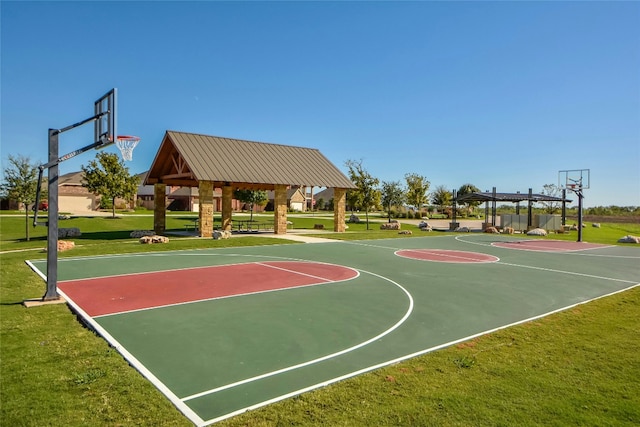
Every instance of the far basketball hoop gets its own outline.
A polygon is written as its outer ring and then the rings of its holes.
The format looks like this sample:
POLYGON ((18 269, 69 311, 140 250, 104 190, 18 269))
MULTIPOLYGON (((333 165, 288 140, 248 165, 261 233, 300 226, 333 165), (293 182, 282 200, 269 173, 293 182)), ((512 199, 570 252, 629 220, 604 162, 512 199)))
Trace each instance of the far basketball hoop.
POLYGON ((558 185, 562 189, 571 191, 578 196, 578 242, 582 242, 583 212, 583 199, 584 197, 583 190, 590 188, 590 169, 580 169, 578 170, 563 170, 559 171, 558 185))
POLYGON ((574 192, 585 190, 590 188, 590 169, 581 169, 577 170, 563 170, 559 171, 558 184, 561 189, 567 189, 574 192))
POLYGON ((140 138, 135 136, 128 136, 117 136, 115 143, 121 152, 122 156, 125 161, 132 161, 132 154, 134 149, 140 141, 140 138))

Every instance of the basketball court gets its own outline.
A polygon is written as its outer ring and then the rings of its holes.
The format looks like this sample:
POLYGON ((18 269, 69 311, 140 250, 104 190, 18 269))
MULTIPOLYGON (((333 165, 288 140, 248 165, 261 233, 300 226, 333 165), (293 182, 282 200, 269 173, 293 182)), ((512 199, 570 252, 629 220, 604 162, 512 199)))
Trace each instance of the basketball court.
MULTIPOLYGON (((58 289, 74 310, 158 388, 196 425, 205 425, 411 357, 637 286, 640 281, 640 252, 636 248, 471 233, 463 235, 277 245, 60 259, 58 265, 58 289)), ((27 261, 36 272, 46 279, 46 260, 27 261)))

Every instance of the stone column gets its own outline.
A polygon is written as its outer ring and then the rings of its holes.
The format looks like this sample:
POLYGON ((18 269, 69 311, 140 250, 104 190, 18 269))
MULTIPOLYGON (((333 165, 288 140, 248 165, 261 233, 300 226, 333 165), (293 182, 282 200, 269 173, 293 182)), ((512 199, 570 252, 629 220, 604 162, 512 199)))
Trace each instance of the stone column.
POLYGON ((287 187, 284 185, 275 185, 274 192, 274 234, 286 234, 287 230, 287 187))
POLYGON ((166 184, 160 183, 155 183, 154 186, 154 233, 159 235, 163 235, 166 229, 166 184))
POLYGON ((199 181, 199 231, 200 237, 212 237, 213 233, 213 183, 210 181, 199 181))
POLYGON ((334 205, 334 232, 345 232, 346 228, 345 218, 346 204, 346 189, 338 188, 334 188, 334 197, 333 201, 334 205))
POLYGON ((233 191, 233 187, 227 185, 222 187, 222 229, 226 231, 232 231, 232 209, 233 191))

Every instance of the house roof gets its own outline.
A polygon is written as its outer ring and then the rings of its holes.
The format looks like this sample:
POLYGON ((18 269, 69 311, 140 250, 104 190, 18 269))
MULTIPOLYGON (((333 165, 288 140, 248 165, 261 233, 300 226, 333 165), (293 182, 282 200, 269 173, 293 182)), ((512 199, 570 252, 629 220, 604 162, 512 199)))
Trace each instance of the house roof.
POLYGON ((316 186, 342 188, 355 188, 354 184, 317 149, 258 142, 167 130, 144 183, 147 184, 164 183, 168 185, 197 186, 199 181, 212 181, 217 188, 229 184, 239 188, 244 188, 268 190, 274 189, 275 185, 316 186))
MULTIPOLYGON (((516 202, 527 201, 540 202, 545 201, 562 202, 563 198, 556 197, 542 194, 516 193, 504 193, 482 192, 474 192, 457 197, 457 203, 476 202, 498 201, 503 202, 516 202)), ((565 202, 570 202, 573 200, 566 199, 565 202)))
POLYGON ((69 185, 82 186, 82 182, 84 173, 81 170, 76 172, 72 172, 59 176, 58 180, 59 184, 57 185, 69 185))

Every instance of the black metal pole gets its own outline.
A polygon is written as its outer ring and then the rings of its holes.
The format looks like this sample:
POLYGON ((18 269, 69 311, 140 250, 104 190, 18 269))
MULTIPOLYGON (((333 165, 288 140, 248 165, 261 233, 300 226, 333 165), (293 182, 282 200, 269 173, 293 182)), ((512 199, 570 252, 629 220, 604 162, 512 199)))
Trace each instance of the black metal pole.
POLYGON ((563 228, 566 224, 566 189, 563 189, 562 192, 562 218, 561 218, 563 228))
POLYGON ((496 187, 493 187, 492 190, 492 226, 496 227, 496 216, 497 212, 496 207, 496 187))
POLYGON ((577 191, 578 199, 578 238, 577 242, 582 242, 582 236, 583 220, 583 216, 582 212, 583 208, 583 197, 582 190, 578 190, 580 191, 577 191))
POLYGON ((528 201, 527 226, 527 230, 528 230, 532 229, 533 225, 533 219, 532 213, 533 206, 532 200, 533 196, 531 187, 530 189, 529 187, 528 196, 528 201))
POLYGON ((57 160, 59 149, 59 131, 56 129, 49 129, 48 145, 49 153, 49 162, 55 162, 48 169, 48 223, 47 258, 47 289, 45 294, 42 299, 46 301, 56 300, 60 298, 57 289, 58 229, 58 179, 59 169, 57 160))
POLYGON ((450 229, 454 230, 458 227, 457 218, 457 192, 454 188, 454 190, 452 190, 452 222, 450 228, 450 229))

